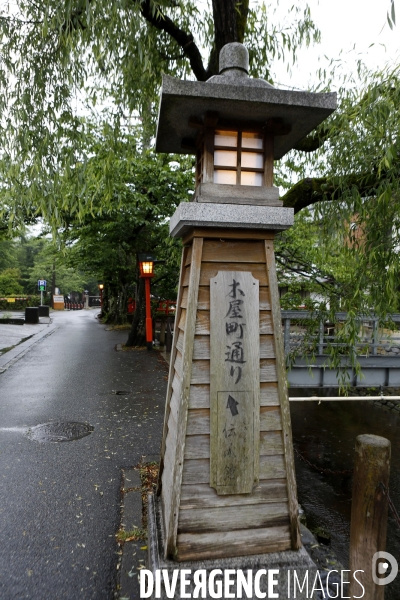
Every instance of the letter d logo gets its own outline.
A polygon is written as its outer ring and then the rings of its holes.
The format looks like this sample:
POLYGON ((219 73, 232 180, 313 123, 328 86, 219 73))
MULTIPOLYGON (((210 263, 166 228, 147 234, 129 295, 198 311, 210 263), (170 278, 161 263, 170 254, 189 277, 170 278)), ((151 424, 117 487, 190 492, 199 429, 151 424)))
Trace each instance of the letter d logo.
POLYGON ((390 583, 394 580, 398 573, 398 565, 397 560, 389 552, 381 551, 374 554, 372 562, 372 577, 375 584, 381 586, 386 585, 390 583), (386 573, 389 567, 389 563, 391 567, 391 573, 384 578, 379 578, 377 574, 382 575, 386 573), (385 559, 386 562, 378 562, 379 559, 385 559))

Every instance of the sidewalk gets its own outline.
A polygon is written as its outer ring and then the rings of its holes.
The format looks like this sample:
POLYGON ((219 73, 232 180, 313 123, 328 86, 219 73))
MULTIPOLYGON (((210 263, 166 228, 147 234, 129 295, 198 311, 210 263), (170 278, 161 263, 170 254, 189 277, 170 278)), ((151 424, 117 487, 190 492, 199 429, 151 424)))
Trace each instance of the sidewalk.
MULTIPOLYGON (((0 373, 4 372, 7 368, 26 353, 30 347, 48 335, 54 332, 57 327, 52 318, 54 313, 50 313, 50 318, 46 317, 39 318, 39 324, 26 324, 20 325, 0 324, 0 373)), ((11 316, 14 318, 23 318, 23 313, 19 312, 15 312, 9 313, 7 310, 7 316, 11 316)), ((0 313, 0 320, 3 314, 4 313, 0 313)))

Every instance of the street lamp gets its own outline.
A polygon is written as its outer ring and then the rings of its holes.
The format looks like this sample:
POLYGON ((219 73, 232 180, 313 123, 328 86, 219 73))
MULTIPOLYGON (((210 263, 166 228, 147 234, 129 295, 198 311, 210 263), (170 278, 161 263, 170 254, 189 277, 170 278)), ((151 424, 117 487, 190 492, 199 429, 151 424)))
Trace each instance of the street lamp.
POLYGON ((98 287, 100 295, 100 304, 101 312, 102 314, 103 304, 103 293, 104 285, 102 282, 98 282, 98 287))
POLYGON ((146 344, 148 350, 152 350, 153 345, 152 324, 150 300, 150 280, 154 275, 154 264, 155 260, 153 255, 142 253, 138 255, 138 259, 140 272, 140 276, 145 279, 145 290, 146 312, 146 344))

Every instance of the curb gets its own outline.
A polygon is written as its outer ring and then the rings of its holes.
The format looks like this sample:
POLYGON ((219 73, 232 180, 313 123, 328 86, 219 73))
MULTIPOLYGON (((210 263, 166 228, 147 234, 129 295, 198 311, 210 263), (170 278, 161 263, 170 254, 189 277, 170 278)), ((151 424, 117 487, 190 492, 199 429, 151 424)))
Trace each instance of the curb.
MULTIPOLYGON (((114 597, 120 600, 139 600, 140 596, 140 586, 139 581, 140 571, 147 566, 148 549, 147 541, 129 541, 121 544, 121 557, 117 566, 118 574, 118 580, 117 591, 114 597)), ((140 477, 138 468, 132 467, 123 470, 121 513, 121 526, 127 530, 136 527, 142 528, 142 483, 140 477)), ((159 462, 159 453, 143 456, 140 464, 144 464, 154 462, 159 462)))

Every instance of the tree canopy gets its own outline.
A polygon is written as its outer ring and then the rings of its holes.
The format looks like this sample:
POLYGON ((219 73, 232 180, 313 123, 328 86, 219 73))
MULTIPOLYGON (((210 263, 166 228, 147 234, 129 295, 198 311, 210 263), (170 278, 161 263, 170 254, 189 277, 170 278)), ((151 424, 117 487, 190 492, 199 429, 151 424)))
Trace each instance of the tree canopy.
POLYGON ((88 211, 84 182, 78 181, 81 188, 77 203, 71 206, 63 194, 61 178, 79 162, 85 164, 88 157, 84 150, 88 119, 97 103, 109 108, 107 119, 114 119, 117 136, 120 126, 129 129, 133 120, 139 119, 143 126, 143 142, 147 145, 153 134, 162 72, 179 77, 205 80, 217 72, 217 60, 220 49, 226 42, 245 41, 249 50, 252 75, 270 78, 270 66, 273 58, 294 60, 299 45, 318 39, 319 33, 313 24, 306 4, 301 3, 291 8, 286 23, 276 23, 273 7, 265 3, 234 0, 216 0, 202 4, 180 0, 157 2, 153 0, 70 0, 61 3, 57 0, 40 3, 29 0, 18 0, 12 4, 3 5, 0 14, 0 30, 2 49, 0 64, 0 121, 2 142, 0 168, 3 218, 17 224, 28 216, 40 214, 57 226, 60 222, 60 211, 76 210, 80 217, 88 211))
MULTIPOLYGON (((251 75, 272 81, 273 60, 294 61, 299 46, 318 41, 319 33, 304 2, 294 5, 284 23, 278 23, 273 4, 261 1, 217 0, 201 3, 179 0, 77 0, 36 2, 20 0, 0 11, 1 58, 0 63, 0 122, 2 145, 0 152, 0 227, 15 226, 40 216, 75 243, 84 261, 84 244, 105 236, 123 249, 123 227, 113 225, 123 221, 135 230, 142 223, 149 227, 148 241, 158 237, 169 214, 161 198, 146 184, 138 206, 135 185, 147 171, 164 186, 163 176, 180 186, 177 198, 189 197, 190 164, 177 157, 178 169, 170 169, 171 159, 160 159, 149 153, 154 135, 161 73, 204 81, 217 72, 217 57, 223 44, 235 41, 244 42, 249 50, 251 75), (185 174, 178 183, 177 172, 185 174), (132 137, 136 140, 133 153, 132 137)), ((299 214, 297 227, 282 235, 277 255, 284 272, 296 271, 324 291, 332 307, 340 289, 350 313, 365 310, 383 314, 397 308, 400 137, 399 132, 399 67, 395 65, 373 74, 360 66, 357 74, 339 90, 339 109, 277 165, 276 182, 287 190, 282 198, 285 206, 291 206, 299 214)), ((315 86, 319 92, 330 89, 329 75, 315 86)), ((393 27, 393 11, 389 17, 393 27)))

